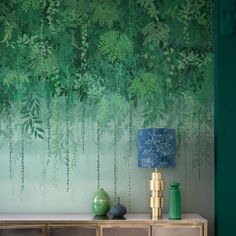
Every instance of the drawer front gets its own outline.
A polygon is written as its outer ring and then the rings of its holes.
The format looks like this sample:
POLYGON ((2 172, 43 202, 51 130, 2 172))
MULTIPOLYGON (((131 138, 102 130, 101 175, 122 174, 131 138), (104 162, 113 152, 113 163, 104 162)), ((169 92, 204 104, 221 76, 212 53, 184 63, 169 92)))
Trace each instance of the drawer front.
POLYGON ((153 229, 153 236, 190 236, 203 236, 203 232, 202 227, 201 225, 197 226, 154 226, 153 229))
POLYGON ((20 227, 19 228, 15 227, 8 227, 6 228, 0 227, 0 236, 43 236, 44 234, 44 229, 42 228, 20 227))
POLYGON ((103 227, 102 230, 102 236, 150 236, 150 231, 149 227, 108 227, 110 228, 103 227))
POLYGON ((89 227, 83 226, 79 227, 75 226, 63 226, 61 227, 51 227, 49 230, 49 235, 52 236, 96 236, 96 227, 89 227))

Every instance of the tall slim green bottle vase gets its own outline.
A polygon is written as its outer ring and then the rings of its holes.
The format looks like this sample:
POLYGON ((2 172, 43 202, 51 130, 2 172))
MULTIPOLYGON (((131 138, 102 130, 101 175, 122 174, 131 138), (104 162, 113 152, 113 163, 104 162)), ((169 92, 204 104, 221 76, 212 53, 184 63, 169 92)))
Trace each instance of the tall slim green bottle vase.
POLYGON ((178 220, 180 220, 182 218, 181 215, 181 195, 179 187, 180 184, 176 182, 174 182, 170 184, 169 197, 169 206, 168 215, 169 219, 178 220))

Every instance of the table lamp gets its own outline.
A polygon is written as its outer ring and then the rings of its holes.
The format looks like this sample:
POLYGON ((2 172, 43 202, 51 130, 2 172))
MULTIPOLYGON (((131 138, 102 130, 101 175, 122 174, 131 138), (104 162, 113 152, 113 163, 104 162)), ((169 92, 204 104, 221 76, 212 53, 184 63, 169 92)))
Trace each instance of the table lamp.
POLYGON ((138 130, 137 136, 138 154, 138 166, 145 168, 155 168, 155 172, 152 173, 150 183, 150 189, 151 193, 150 200, 150 206, 152 209, 152 220, 162 219, 163 198, 162 194, 163 188, 163 181, 161 178, 161 173, 157 171, 157 168, 164 168, 175 167, 176 161, 176 133, 175 129, 167 128, 143 128, 138 130))

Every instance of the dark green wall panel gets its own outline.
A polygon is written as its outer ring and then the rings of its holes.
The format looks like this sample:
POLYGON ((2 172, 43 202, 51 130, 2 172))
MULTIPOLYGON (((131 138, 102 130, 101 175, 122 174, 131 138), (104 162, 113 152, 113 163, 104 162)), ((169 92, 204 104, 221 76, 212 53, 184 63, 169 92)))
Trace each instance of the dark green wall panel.
POLYGON ((216 234, 220 236, 235 235, 235 211, 236 213, 235 196, 236 192, 235 188, 236 170, 235 172, 236 160, 236 143, 235 145, 236 137, 236 101, 236 34, 229 36, 223 36, 220 32, 220 1, 217 1, 216 8, 216 15, 217 19, 216 23, 216 33, 215 76, 215 148, 216 152, 215 173, 215 202, 216 206, 215 209, 216 219, 215 217, 216 234))

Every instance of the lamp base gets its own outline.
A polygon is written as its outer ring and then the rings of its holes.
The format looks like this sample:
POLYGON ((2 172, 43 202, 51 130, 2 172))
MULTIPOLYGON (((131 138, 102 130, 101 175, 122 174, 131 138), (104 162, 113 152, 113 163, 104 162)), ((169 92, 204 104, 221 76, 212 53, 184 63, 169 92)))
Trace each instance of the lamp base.
POLYGON ((152 208, 152 220, 158 220, 162 219, 162 208, 152 208))
POLYGON ((152 173, 152 176, 150 182, 150 189, 151 193, 150 200, 150 206, 152 209, 152 220, 157 220, 162 218, 163 199, 162 192, 164 188, 163 185, 163 181, 161 178, 161 173, 159 172, 155 169, 155 172, 152 173))

